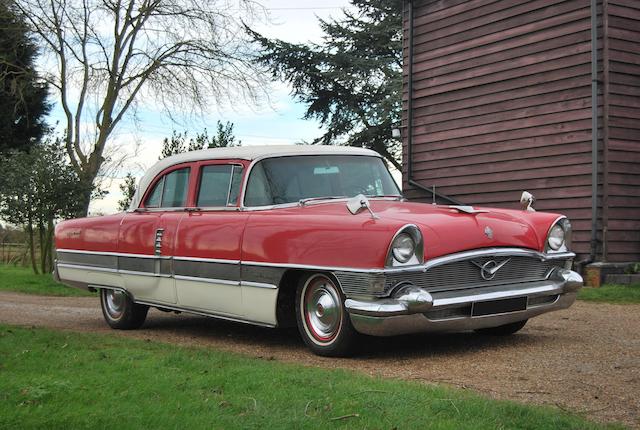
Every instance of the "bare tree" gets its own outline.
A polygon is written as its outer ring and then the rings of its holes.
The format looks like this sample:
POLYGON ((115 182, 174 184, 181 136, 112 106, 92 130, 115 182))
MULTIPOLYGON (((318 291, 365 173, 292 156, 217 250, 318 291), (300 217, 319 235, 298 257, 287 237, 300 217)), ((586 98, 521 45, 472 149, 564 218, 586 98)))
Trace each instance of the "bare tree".
MULTIPOLYGON (((16 0, 16 5, 40 41, 55 72, 45 73, 46 80, 57 93, 66 118, 66 150, 81 180, 93 185, 104 162, 104 153, 111 134, 127 113, 131 113, 143 99, 160 106, 170 115, 174 109, 180 112, 202 113, 213 103, 221 103, 242 98, 254 101, 262 87, 261 75, 251 60, 243 25, 255 18, 257 5, 250 0, 16 0)), ((83 213, 87 213, 91 192, 83 196, 83 213)))

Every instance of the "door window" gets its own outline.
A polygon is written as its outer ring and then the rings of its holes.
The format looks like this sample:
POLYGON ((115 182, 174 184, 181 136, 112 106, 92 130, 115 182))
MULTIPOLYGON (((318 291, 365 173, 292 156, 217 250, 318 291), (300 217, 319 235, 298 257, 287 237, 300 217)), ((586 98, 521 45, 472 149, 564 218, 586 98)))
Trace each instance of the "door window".
POLYGON ((157 181, 153 189, 146 200, 145 207, 149 208, 168 207, 182 207, 186 206, 186 202, 188 190, 189 176, 190 168, 184 168, 170 172, 157 181))
POLYGON ((209 165, 203 167, 201 173, 200 184, 197 202, 197 207, 217 207, 236 206, 241 185, 243 167, 236 165, 209 165))

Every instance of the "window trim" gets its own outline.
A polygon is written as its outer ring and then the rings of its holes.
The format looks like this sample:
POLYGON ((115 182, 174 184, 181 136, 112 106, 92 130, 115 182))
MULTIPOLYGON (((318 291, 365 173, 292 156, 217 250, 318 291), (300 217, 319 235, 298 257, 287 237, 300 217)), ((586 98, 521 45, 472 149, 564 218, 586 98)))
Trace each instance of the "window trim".
POLYGON ((139 207, 134 210, 138 212, 145 211, 175 211, 184 210, 188 207, 189 203, 193 177, 192 173, 193 169, 193 163, 181 163, 169 167, 158 174, 151 184, 147 188, 139 206, 139 207), (166 176, 174 171, 183 169, 189 169, 187 187, 187 193, 185 199, 185 206, 175 207, 163 207, 162 205, 164 190, 164 181, 166 176), (147 200, 159 181, 163 181, 160 202, 160 206, 156 207, 146 207, 147 200))
POLYGON ((194 208, 199 211, 240 211, 242 202, 241 198, 244 194, 244 190, 243 186, 245 181, 248 168, 241 160, 223 160, 206 160, 197 164, 198 169, 193 200, 194 208), (231 166, 232 168, 227 191, 227 206, 198 206, 199 195, 202 184, 203 169, 208 166, 212 166, 213 165, 231 166), (240 186, 241 187, 237 202, 233 206, 229 206, 230 189, 231 189, 233 178, 233 172, 236 167, 240 167, 242 170, 242 175, 240 186))
MULTIPOLYGON (((264 156, 256 158, 251 162, 244 174, 244 178, 241 193, 240 208, 244 211, 260 211, 278 208, 287 208, 299 206, 299 202, 292 202, 259 206, 245 206, 246 193, 249 180, 254 167, 259 163, 268 159, 280 158, 301 157, 335 156, 349 156, 366 157, 378 159, 382 161, 383 165, 389 174, 394 185, 398 192, 398 197, 402 199, 403 197, 402 191, 391 174, 391 173, 386 165, 382 156, 373 154, 327 154, 320 153, 316 154, 286 154, 275 156, 264 156)), ((337 201, 348 200, 348 198, 333 201, 337 201)))

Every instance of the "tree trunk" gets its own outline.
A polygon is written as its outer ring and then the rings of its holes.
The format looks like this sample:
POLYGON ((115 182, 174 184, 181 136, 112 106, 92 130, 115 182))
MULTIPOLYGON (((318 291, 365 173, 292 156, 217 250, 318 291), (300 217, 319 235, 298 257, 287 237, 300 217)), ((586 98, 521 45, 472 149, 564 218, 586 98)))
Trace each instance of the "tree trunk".
POLYGON ((52 219, 49 219, 47 223, 46 248, 45 246, 46 252, 46 272, 49 273, 53 271, 53 241, 55 228, 52 219))
POLYGON ((78 174, 85 188, 82 194, 78 196, 81 202, 80 208, 76 216, 79 217, 86 217, 88 214, 91 197, 94 190, 94 184, 99 172, 104 159, 102 156, 102 152, 106 143, 107 136, 101 133, 98 138, 94 151, 90 156, 86 163, 82 165, 78 174))
POLYGON ((35 274, 39 274, 35 256, 35 244, 33 227, 31 217, 29 217, 27 227, 27 231, 29 240, 30 256, 32 267, 35 274))
POLYGON ((78 199, 80 199, 81 203, 79 210, 76 214, 76 217, 87 217, 92 193, 92 187, 87 185, 85 190, 79 195, 78 194, 78 199))
POLYGON ((40 219, 38 222, 38 234, 40 254, 40 269, 41 273, 46 273, 45 260, 46 262, 45 239, 45 229, 44 224, 40 219))

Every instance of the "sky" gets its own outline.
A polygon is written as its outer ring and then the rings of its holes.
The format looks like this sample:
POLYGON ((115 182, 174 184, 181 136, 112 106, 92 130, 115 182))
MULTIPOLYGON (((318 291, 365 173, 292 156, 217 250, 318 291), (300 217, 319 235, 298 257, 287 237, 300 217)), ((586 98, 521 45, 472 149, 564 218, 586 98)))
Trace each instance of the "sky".
MULTIPOLYGON (((145 170, 158 160, 164 138, 171 136, 173 130, 189 131, 192 136, 206 127, 211 133, 215 128, 216 120, 234 123, 234 134, 244 145, 291 144, 305 140, 309 141, 321 135, 320 125, 316 121, 302 120, 306 107, 290 97, 290 88, 284 84, 276 82, 270 86, 270 105, 255 106, 215 107, 201 120, 193 120, 176 124, 167 119, 153 106, 142 103, 137 110, 137 122, 127 118, 116 129, 113 136, 112 148, 127 152, 128 158, 122 169, 110 179, 105 179, 103 186, 109 193, 103 199, 91 201, 90 214, 107 214, 117 212, 117 203, 122 197, 119 186, 125 173, 129 171, 139 179, 145 170)), ((318 19, 341 18, 342 8, 350 7, 348 0, 263 0, 259 2, 268 10, 271 22, 258 25, 253 28, 265 36, 296 43, 320 42, 323 34, 318 23, 318 19)), ((55 103, 49 119, 50 123, 63 123, 63 110, 55 103)))

